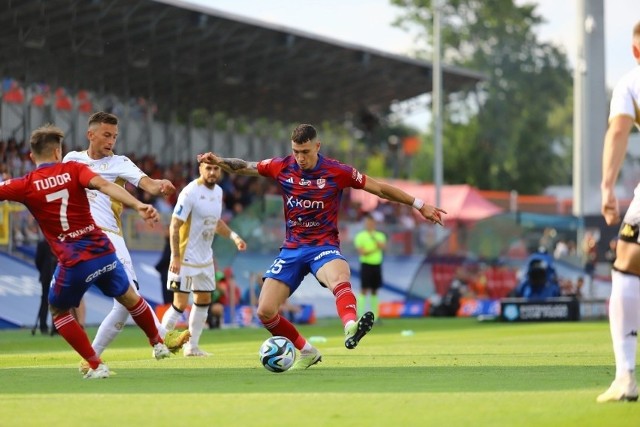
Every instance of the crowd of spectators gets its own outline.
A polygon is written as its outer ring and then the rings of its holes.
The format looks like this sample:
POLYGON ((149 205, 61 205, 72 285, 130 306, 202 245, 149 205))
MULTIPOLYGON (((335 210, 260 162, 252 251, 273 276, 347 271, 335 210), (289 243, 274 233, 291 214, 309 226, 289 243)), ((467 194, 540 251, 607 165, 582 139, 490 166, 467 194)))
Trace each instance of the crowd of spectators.
MULTIPOLYGON (((161 163, 154 154, 123 153, 128 157, 153 179, 164 178, 169 180, 176 186, 177 192, 167 197, 154 197, 131 185, 126 185, 127 190, 140 199, 155 206, 164 218, 169 218, 177 200, 177 196, 187 183, 196 177, 198 173, 196 160, 178 161, 167 164, 161 163)), ((418 224, 412 208, 408 206, 388 203, 379 203, 372 215, 385 226, 386 231, 393 230, 389 237, 398 253, 411 254, 414 248, 426 247, 429 239, 428 227, 418 224)), ((228 222, 243 212, 257 201, 264 201, 266 196, 271 196, 280 203, 281 197, 274 181, 258 177, 223 174, 220 184, 224 193, 223 220, 228 222)), ((9 178, 22 176, 34 169, 34 165, 29 156, 28 141, 20 141, 14 138, 0 140, 0 182, 9 178)), ((17 246, 35 246, 39 238, 39 228, 27 210, 13 214, 12 221, 13 244, 17 246)), ((349 189, 342 195, 345 202, 341 205, 340 220, 342 225, 358 224, 365 213, 357 202, 350 202, 349 189)), ((276 219, 281 218, 281 208, 279 207, 271 212, 276 219)), ((64 155, 69 149, 81 151, 87 147, 63 147, 64 155)), ((345 230, 344 235, 347 240, 351 234, 345 230)))
MULTIPOLYGON (((198 175, 196 161, 175 162, 165 165, 160 163, 154 155, 139 156, 134 153, 125 154, 154 180, 162 178, 170 180, 176 188, 176 192, 170 196, 162 197, 154 197, 137 188, 128 185, 127 189, 142 200, 154 205, 160 213, 170 215, 177 200, 178 195, 184 187, 198 175)), ((258 178, 239 175, 231 175, 223 174, 222 180, 218 183, 222 188, 224 196, 223 215, 223 220, 228 221, 242 212, 249 206, 268 192, 276 192, 275 187, 268 185, 269 181, 258 178)))
MULTIPOLYGON (((126 188, 138 198, 154 205, 161 214, 169 216, 177 200, 177 196, 187 183, 194 179, 198 175, 196 161, 174 162, 166 165, 159 162, 154 155, 139 155, 127 152, 127 156, 152 178, 166 178, 174 184, 177 190, 174 194, 164 197, 154 197, 127 183, 126 188)), ((228 221, 241 212, 265 194, 277 194, 277 190, 271 181, 253 177, 224 174, 219 184, 223 188, 224 196, 224 203, 223 220, 228 221)), ((0 182, 15 177, 22 176, 34 169, 34 165, 29 156, 29 150, 28 143, 12 138, 5 140, 0 140, 0 182)), ((18 245, 27 244, 35 244, 39 238, 39 233, 37 225, 26 210, 17 215, 13 225, 14 242, 18 245)), ((72 149, 82 151, 84 147, 75 147, 72 149)), ((65 146, 65 155, 67 150, 65 146)))
MULTIPOLYGON (((13 137, 6 140, 0 138, 0 183, 13 177, 19 177, 33 170, 35 166, 29 156, 30 149, 24 141, 19 141, 13 137)), ((37 224, 31 215, 26 211, 22 211, 16 215, 17 221, 13 221, 13 231, 14 241, 18 244, 29 243, 35 246, 39 239, 39 229, 37 224)))

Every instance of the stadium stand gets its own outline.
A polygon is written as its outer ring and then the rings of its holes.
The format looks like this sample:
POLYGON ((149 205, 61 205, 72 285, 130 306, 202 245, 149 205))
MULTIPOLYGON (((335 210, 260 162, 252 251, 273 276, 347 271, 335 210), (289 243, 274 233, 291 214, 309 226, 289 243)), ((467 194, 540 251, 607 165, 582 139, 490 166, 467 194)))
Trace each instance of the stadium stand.
MULTIPOLYGON (((15 59, 3 62, 3 76, 19 79, 25 89, 44 82, 55 82, 56 87, 64 88, 73 99, 81 90, 100 95, 94 102, 94 107, 104 109, 111 108, 127 123, 133 114, 128 111, 129 100, 146 99, 154 106, 153 118, 170 126, 161 132, 166 145, 173 142, 169 136, 175 133, 175 124, 188 122, 193 111, 206 110, 209 114, 222 113, 231 118, 242 117, 252 122, 259 120, 321 123, 327 121, 341 123, 350 117, 376 116, 384 112, 396 101, 410 99, 429 91, 431 87, 431 64, 426 62, 233 15, 211 8, 178 1, 130 0, 95 1, 49 0, 45 2, 4 2, 0 25, 3 42, 0 46, 0 57, 15 59), (121 112, 109 98, 116 98, 124 107, 121 112), (289 102, 294 93, 297 102, 289 102)), ((447 93, 472 88, 483 76, 470 70, 443 66, 443 84, 447 93)), ((160 136, 156 133, 139 135, 150 143, 160 136)), ((32 125, 27 123, 21 129, 23 140, 32 125)), ((37 102, 47 105, 39 95, 37 102)), ((155 146, 156 154, 165 154, 155 146)), ((73 145, 80 143, 78 136, 73 145)))

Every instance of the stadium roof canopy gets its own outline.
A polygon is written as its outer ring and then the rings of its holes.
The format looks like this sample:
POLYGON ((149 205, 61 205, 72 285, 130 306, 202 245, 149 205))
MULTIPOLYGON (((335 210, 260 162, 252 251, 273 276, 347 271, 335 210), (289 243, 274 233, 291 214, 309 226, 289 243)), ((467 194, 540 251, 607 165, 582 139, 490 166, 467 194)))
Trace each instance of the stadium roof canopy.
MULTIPOLYGON (((319 122, 323 120, 343 121, 347 113, 358 114, 363 111, 384 112, 394 102, 412 98, 431 91, 431 65, 425 62, 331 39, 175 0, 0 0, 0 76, 16 78, 26 84, 41 83, 64 87, 73 92, 84 88, 101 95, 113 94, 123 99, 143 97, 156 102, 162 115, 174 109, 179 115, 197 108, 224 112, 232 116, 290 121, 319 122)), ((480 74, 459 68, 443 67, 443 85, 448 92, 469 88, 482 78, 480 74)))

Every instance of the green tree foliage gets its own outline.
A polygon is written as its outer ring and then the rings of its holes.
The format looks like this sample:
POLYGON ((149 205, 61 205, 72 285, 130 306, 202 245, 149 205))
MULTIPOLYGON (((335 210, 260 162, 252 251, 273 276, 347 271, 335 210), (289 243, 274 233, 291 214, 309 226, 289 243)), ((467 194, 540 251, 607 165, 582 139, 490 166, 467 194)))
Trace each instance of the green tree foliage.
MULTIPOLYGON (((566 140, 567 135, 558 133, 567 130, 557 123, 550 123, 550 113, 560 111, 571 95, 572 79, 565 53, 553 45, 539 41, 534 30, 543 21, 533 5, 515 5, 513 0, 442 0, 442 41, 444 62, 461 66, 482 72, 486 77, 477 90, 457 102, 445 101, 444 134, 445 181, 452 183, 466 182, 484 189, 515 190, 524 193, 537 193, 550 184, 568 184, 567 153, 557 149, 556 144, 566 140)), ((418 41, 425 41, 424 45, 431 46, 433 30, 432 0, 390 0, 403 11, 396 25, 415 30, 418 41)), ((428 51, 416 52, 424 56, 428 51)))

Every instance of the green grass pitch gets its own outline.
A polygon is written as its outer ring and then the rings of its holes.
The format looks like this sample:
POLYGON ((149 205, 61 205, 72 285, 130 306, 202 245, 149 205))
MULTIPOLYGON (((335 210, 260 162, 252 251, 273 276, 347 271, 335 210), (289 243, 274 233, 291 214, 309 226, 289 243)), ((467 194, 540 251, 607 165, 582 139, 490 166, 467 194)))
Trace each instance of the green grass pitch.
MULTIPOLYGON (((260 328, 205 330, 201 340, 203 349, 213 354, 210 358, 188 359, 179 355, 159 362, 151 358, 151 349, 140 329, 128 326, 102 357, 117 375, 105 380, 83 380, 77 370, 79 357, 60 337, 31 336, 30 330, 0 331, 0 426, 232 426, 368 426, 616 426, 640 426, 640 403, 595 404, 595 396, 607 388, 615 373, 607 322, 509 324, 462 319, 388 319, 373 329, 355 350, 344 349, 341 326, 337 320, 320 320, 317 325, 299 327, 305 336, 323 336, 327 340, 317 344, 323 354, 323 362, 303 372, 270 373, 261 366, 256 353, 268 334, 260 328)), ((87 331, 92 339, 96 328, 87 331)))

